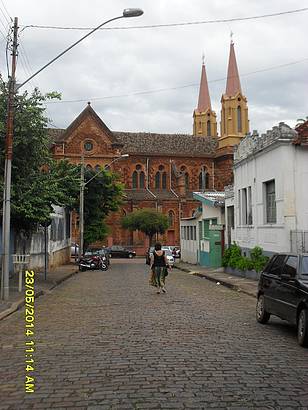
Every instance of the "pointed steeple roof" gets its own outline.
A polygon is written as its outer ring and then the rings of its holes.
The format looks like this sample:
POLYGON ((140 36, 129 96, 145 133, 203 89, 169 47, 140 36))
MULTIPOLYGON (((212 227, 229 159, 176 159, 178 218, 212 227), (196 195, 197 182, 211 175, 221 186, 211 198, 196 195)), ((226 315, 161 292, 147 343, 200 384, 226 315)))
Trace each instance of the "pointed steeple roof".
POLYGON ((201 79, 199 93, 198 106, 196 110, 196 111, 200 112, 204 112, 209 109, 211 110, 211 102, 209 92, 205 66, 203 61, 202 68, 201 79))
POLYGON ((237 65, 234 48, 234 44, 232 40, 231 39, 230 48, 229 60, 228 69, 227 79, 226 90, 226 95, 231 96, 235 96, 238 92, 242 93, 239 75, 237 65))

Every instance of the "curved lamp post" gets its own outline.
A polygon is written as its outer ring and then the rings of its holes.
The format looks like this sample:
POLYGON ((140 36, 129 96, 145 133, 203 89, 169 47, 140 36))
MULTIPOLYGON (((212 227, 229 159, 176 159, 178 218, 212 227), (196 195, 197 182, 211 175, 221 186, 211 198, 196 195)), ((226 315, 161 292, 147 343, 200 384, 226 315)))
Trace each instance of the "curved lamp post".
POLYGON ((12 54, 12 65, 11 76, 9 80, 8 100, 7 111, 7 122, 5 148, 5 163, 4 182, 3 205, 2 241, 2 269, 1 292, 1 298, 5 300, 9 300, 9 265, 10 243, 10 234, 11 184, 11 169, 13 145, 13 127, 14 105, 14 99, 16 92, 33 78, 59 58, 86 38, 105 25, 111 22, 122 18, 142 16, 143 12, 140 8, 126 8, 121 16, 115 17, 104 22, 95 28, 63 51, 37 71, 22 83, 17 86, 15 77, 17 53, 17 46, 18 20, 16 16, 14 19, 14 30, 12 54))
POLYGON ((80 200, 79 221, 79 253, 79 259, 80 259, 83 253, 84 241, 84 192, 85 186, 104 171, 112 164, 117 161, 121 159, 129 156, 129 154, 122 154, 122 155, 113 159, 110 163, 105 165, 101 170, 91 177, 88 181, 84 182, 84 157, 82 157, 81 175, 80 190, 80 200))

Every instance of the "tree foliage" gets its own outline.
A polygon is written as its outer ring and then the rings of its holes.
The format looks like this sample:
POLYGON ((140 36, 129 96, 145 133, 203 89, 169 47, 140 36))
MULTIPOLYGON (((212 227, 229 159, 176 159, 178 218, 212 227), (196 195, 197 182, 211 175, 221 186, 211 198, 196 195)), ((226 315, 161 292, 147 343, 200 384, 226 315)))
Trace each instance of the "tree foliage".
MULTIPOLYGON (((45 224, 49 219, 53 204, 68 207, 74 207, 79 196, 80 168, 72 165, 65 161, 56 162, 52 158, 50 150, 51 142, 47 132, 48 119, 45 114, 44 102, 50 98, 58 97, 58 94, 52 93, 44 96, 36 88, 30 95, 26 92, 15 97, 14 106, 13 156, 12 165, 11 202, 11 223, 14 228, 28 233, 36 228, 38 224, 45 224)), ((0 82, 0 183, 1 197, 3 196, 4 174, 4 148, 6 129, 7 105, 7 89, 4 83, 0 82)))
POLYGON ((168 217, 165 215, 152 209, 139 209, 129 214, 122 219, 122 227, 131 231, 140 231, 146 234, 149 238, 150 244, 152 243, 152 238, 156 233, 163 234, 168 228, 169 224, 168 217))
MULTIPOLYGON (((123 185, 119 182, 119 178, 117 175, 106 170, 102 170, 93 180, 86 185, 85 196, 84 224, 85 228, 84 237, 85 247, 89 244, 104 239, 108 233, 108 228, 105 221, 107 216, 111 212, 117 211, 122 203, 123 193, 123 185)), ((85 177, 85 182, 89 181, 96 173, 94 170, 86 170, 85 177)))

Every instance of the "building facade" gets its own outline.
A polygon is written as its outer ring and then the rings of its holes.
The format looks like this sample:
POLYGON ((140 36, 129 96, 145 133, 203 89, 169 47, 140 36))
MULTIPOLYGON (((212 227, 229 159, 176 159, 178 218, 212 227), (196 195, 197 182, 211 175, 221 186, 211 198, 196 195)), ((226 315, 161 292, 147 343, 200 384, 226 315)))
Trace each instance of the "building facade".
POLYGON ((199 202, 199 206, 198 210, 193 217, 181 219, 181 257, 182 261, 208 267, 217 267, 221 266, 222 256, 224 248, 225 203, 224 202, 225 196, 224 192, 210 191, 204 192, 194 192, 193 197, 199 202))
MULTIPOLYGON (((191 217, 199 206, 193 195, 193 191, 215 190, 220 191, 233 181, 232 165, 234 144, 238 142, 248 130, 247 101, 241 90, 233 43, 231 42, 226 90, 222 97, 222 132, 220 137, 217 132, 216 114, 212 110, 204 62, 202 66, 198 104, 193 113, 193 135, 122 132, 111 131, 89 104, 66 130, 50 130, 54 142, 53 153, 55 159, 68 159, 71 163, 79 164, 83 156, 86 166, 98 170, 107 165, 122 154, 129 154, 129 156, 113 163, 111 169, 119 174, 125 187, 125 203, 119 212, 110 215, 108 222, 112 232, 105 243, 109 245, 116 244, 134 247, 138 254, 143 254, 148 245, 143 234, 139 232, 130 233, 121 229, 121 218, 136 209, 143 208, 153 208, 168 215, 170 225, 166 233, 160 238, 165 244, 180 245, 180 218, 191 217)), ((78 216, 74 215, 72 226, 72 237, 78 243, 78 216)))
POLYGON ((261 246, 268 255, 278 252, 308 252, 308 192, 306 188, 308 173, 308 121, 295 130, 283 123, 264 134, 260 136, 255 132, 243 139, 235 150, 234 157, 234 193, 232 197, 230 188, 226 192, 226 225, 226 242, 236 241, 242 249, 248 253, 256 245, 261 246))

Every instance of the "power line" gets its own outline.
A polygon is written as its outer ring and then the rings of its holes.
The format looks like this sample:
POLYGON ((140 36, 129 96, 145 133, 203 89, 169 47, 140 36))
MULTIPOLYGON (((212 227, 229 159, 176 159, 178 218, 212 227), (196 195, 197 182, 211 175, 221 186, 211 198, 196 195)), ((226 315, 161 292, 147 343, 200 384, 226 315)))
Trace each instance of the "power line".
MULTIPOLYGON (((2 1, 4 0, 0 0, 2 5, 3 5, 3 7, 10 21, 9 21, 6 19, 8 22, 13 21, 13 20, 8 11, 6 7, 4 2, 2 1)), ((2 14, 4 15, 3 11, 2 14)))
MULTIPOLYGON (((96 97, 84 99, 67 100, 51 101, 47 101, 46 104, 69 103, 95 101, 107 99, 120 98, 129 97, 139 95, 151 94, 187 88, 199 86, 199 83, 191 83, 193 84, 188 84, 180 86, 171 87, 158 89, 139 91, 126 94, 114 95, 112 96, 96 97)), ((274 70, 294 65, 308 61, 308 57, 304 59, 279 65, 257 70, 247 73, 242 74, 241 77, 244 77, 260 73, 274 70)), ((218 82, 225 81, 229 78, 227 77, 217 79, 208 81, 208 83, 213 83, 218 82)))
MULTIPOLYGON (((118 30, 141 29, 150 28, 173 27, 179 26, 198 25, 205 24, 226 23, 240 21, 244 21, 260 19, 280 16, 308 11, 308 7, 306 8, 296 9, 287 11, 261 15, 244 17, 240 17, 224 19, 209 20, 188 22, 176 23, 160 24, 152 25, 134 26, 116 27, 100 28, 103 30, 118 30)), ((65 30, 90 30, 94 28, 90 27, 67 27, 55 26, 33 25, 22 26, 22 31, 26 28, 52 29, 65 30)))

